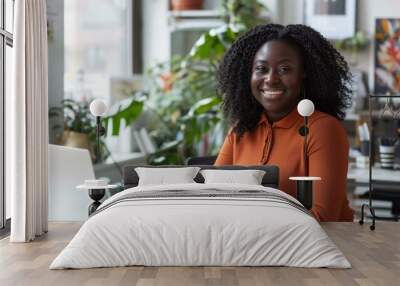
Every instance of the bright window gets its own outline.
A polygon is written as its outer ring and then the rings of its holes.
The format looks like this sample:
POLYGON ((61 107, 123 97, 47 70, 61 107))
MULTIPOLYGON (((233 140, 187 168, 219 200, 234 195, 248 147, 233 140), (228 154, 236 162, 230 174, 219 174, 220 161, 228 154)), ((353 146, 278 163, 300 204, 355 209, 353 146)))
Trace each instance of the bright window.
POLYGON ((123 77, 131 74, 132 68, 131 37, 131 0, 69 0, 64 2, 64 31, 65 63, 64 74, 64 84, 65 98, 72 98, 78 100, 90 98, 103 98, 111 104, 114 100, 110 97, 110 80, 114 77, 123 77))
POLYGON ((5 134, 7 125, 5 121, 7 108, 6 107, 10 100, 12 84, 11 86, 13 64, 12 60, 13 32, 14 6, 14 0, 0 0, 0 61, 1 65, 0 70, 0 230, 4 228, 6 220, 11 217, 10 206, 10 202, 11 194, 6 190, 10 190, 5 185, 6 160, 5 156, 7 153, 5 149, 6 143, 6 138, 5 134))
POLYGON ((5 0, 5 28, 8 32, 13 33, 14 7, 14 0, 5 0))
MULTIPOLYGON (((6 57, 5 64, 6 64, 5 71, 5 90, 6 102, 10 98, 12 90, 12 77, 13 63, 12 52, 12 48, 10 45, 6 45, 6 54, 5 52, 6 57)), ((11 196, 10 189, 6 187, 5 193, 5 197, 6 209, 5 214, 7 219, 11 217, 11 208, 10 210, 11 202, 11 196)))

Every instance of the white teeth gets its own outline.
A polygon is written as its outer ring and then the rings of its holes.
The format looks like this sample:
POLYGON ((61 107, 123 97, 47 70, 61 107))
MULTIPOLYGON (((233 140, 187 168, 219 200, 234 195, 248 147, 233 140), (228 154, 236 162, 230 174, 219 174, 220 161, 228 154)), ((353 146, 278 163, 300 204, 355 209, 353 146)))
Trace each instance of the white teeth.
POLYGON ((273 94, 280 94, 283 92, 281 91, 263 91, 263 93, 271 94, 275 95, 273 94))
POLYGON ((284 92, 282 91, 261 91, 262 95, 265 97, 270 98, 274 98, 282 94, 284 92))

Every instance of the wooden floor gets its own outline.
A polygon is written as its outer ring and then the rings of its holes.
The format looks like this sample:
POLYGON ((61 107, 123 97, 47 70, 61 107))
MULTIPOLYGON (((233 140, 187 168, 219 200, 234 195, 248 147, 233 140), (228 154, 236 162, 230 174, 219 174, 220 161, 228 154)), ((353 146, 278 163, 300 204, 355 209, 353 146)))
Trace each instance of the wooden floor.
POLYGON ((344 253, 352 264, 353 268, 348 270, 332 269, 312 269, 281 267, 132 267, 77 270, 48 270, 49 264, 63 248, 76 232, 80 225, 75 223, 56 223, 50 224, 49 234, 31 243, 23 244, 10 244, 7 238, 0 241, 0 286, 35 285, 66 285, 70 286, 81 285, 132 285, 143 286, 164 285, 168 286, 191 285, 253 285, 257 286, 266 285, 369 285, 400 285, 400 224, 392 222, 378 222, 376 231, 370 231, 367 225, 361 226, 355 223, 333 223, 323 224, 324 229, 344 253))

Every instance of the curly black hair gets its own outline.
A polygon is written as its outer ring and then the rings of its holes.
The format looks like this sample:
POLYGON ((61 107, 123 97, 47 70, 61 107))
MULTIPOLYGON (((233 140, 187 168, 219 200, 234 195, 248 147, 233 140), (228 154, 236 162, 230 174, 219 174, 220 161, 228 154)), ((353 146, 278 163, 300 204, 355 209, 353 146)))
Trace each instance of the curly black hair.
POLYGON ((303 89, 308 99, 312 100, 317 110, 327 113, 341 120, 345 117, 344 110, 350 106, 351 96, 351 91, 349 83, 351 83, 351 76, 348 65, 342 55, 320 33, 305 25, 292 25, 284 26, 277 24, 268 24, 256 26, 237 39, 226 53, 221 63, 217 74, 219 91, 223 96, 222 108, 225 116, 230 124, 234 126, 233 130, 240 138, 244 132, 253 130, 257 124, 264 109, 252 96, 250 84, 253 60, 258 49, 268 41, 277 40, 284 41, 300 50, 303 57, 305 77, 303 89))

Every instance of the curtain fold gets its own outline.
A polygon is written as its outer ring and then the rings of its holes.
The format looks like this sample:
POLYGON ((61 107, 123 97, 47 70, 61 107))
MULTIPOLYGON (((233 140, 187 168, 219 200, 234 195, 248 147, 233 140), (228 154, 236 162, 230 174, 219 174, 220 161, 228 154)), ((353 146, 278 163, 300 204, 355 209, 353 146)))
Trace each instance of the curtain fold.
POLYGON ((9 178, 11 191, 11 242, 27 242, 48 231, 48 213, 47 204, 48 188, 47 184, 48 162, 48 63, 46 0, 22 0, 15 2, 13 60, 14 58, 13 83, 13 92, 11 100, 11 116, 7 136, 11 136, 10 145, 5 148, 10 151, 8 165, 11 169, 9 178))

